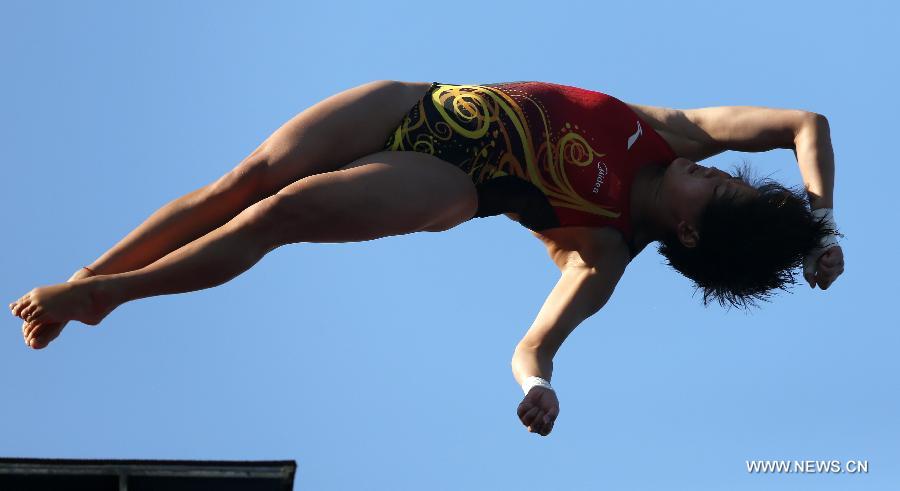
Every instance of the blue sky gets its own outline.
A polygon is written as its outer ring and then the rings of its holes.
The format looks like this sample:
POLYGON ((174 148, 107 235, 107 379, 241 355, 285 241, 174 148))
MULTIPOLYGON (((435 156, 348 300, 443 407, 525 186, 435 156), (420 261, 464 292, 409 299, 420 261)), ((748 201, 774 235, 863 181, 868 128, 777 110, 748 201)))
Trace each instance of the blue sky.
MULTIPOLYGON (((889 2, 677 2, 489 2, 484 4, 436 2, 0 2, 2 205, 6 221, 2 250, 2 297, 11 301, 34 287, 64 281, 77 268, 94 260, 163 204, 220 177, 291 116, 336 92, 376 79, 465 83, 540 80, 604 91, 628 102, 682 108, 722 105, 755 105, 813 110, 829 117, 836 160, 835 218, 845 234, 846 272, 827 292, 801 284, 749 315, 701 305, 688 280, 668 269, 651 246, 632 263, 608 305, 574 331, 555 359, 554 380, 562 410, 550 437, 528 434, 515 416, 522 394, 509 369, 512 352, 559 276, 541 244, 525 229, 502 216, 473 220, 447 232, 415 234, 362 243, 293 245, 273 251, 251 270, 219 288, 126 303, 95 328, 74 323, 45 351, 26 349, 17 319, 8 317, 0 339, 0 456, 160 459, 296 459, 296 489, 732 489, 888 489, 900 483, 898 324, 893 296, 898 268, 888 245, 900 239, 890 224, 898 172, 893 150, 898 109, 897 7, 889 2), (745 460, 869 460, 866 475, 748 474, 745 460)), ((753 154, 728 152, 703 162, 727 169, 747 158, 761 172, 794 186, 802 183, 792 152, 779 150, 753 154)))

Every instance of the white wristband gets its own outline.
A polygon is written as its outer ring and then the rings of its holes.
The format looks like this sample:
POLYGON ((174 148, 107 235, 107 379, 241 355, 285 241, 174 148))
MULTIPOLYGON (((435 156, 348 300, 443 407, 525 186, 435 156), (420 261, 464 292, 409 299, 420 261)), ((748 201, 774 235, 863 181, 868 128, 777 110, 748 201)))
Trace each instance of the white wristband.
POLYGON ((528 376, 522 384, 522 388, 526 396, 532 387, 539 386, 544 387, 548 389, 553 390, 553 389, 548 381, 542 378, 535 376, 528 376))
MULTIPOLYGON (((838 230, 835 222, 832 208, 821 208, 812 210, 812 217, 817 220, 822 220, 824 224, 833 230, 838 230)), ((834 245, 838 244, 837 235, 831 233, 824 236, 819 243, 819 251, 823 251, 834 245)))
MULTIPOLYGON (((806 275, 812 274, 815 270, 816 263, 819 257, 828 249, 837 244, 838 246, 837 233, 829 233, 821 238, 817 248, 810 252, 804 260, 803 269, 806 275)), ((820 208, 811 211, 813 217, 816 221, 821 220, 826 226, 835 231, 837 230, 833 215, 833 208, 820 208)))

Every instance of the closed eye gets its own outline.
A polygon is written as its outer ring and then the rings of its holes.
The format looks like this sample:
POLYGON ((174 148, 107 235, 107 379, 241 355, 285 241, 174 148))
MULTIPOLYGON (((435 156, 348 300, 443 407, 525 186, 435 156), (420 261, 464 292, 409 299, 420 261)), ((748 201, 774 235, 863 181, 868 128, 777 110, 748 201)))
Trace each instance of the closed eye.
MULTIPOLYGON (((714 189, 714 195, 718 198, 724 198, 729 188, 728 187, 727 183, 722 183, 717 185, 714 189)), ((731 197, 732 199, 736 195, 738 191, 735 186, 734 192, 731 197)))
POLYGON ((720 191, 724 186, 723 184, 719 184, 715 186, 714 191, 714 196, 718 197, 722 197, 722 193, 720 193, 720 191))
MULTIPOLYGON (((738 184, 743 182, 743 180, 736 176, 728 178, 725 182, 719 184, 714 187, 714 195, 718 197, 723 197, 724 191, 720 194, 720 189, 725 188, 727 189, 727 184, 730 182, 734 182, 738 184)), ((739 190, 736 185, 731 197, 733 198, 737 195, 739 190)))

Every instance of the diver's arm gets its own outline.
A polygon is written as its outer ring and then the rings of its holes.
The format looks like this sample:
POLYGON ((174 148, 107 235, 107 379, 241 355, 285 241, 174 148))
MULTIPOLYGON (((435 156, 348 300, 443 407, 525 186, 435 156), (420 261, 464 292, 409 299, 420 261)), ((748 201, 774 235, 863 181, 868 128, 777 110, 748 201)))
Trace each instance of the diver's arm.
POLYGON ((796 109, 783 109, 749 106, 723 106, 683 110, 684 118, 680 125, 682 133, 691 135, 703 145, 737 151, 758 152, 787 147, 793 151, 813 209, 825 207, 831 208, 833 204, 834 170, 834 159, 830 136, 830 129, 826 117, 818 113, 796 109))
POLYGON ((630 259, 630 254, 624 242, 617 248, 605 250, 600 254, 581 254, 581 257, 597 257, 595 264, 578 261, 571 261, 561 269, 561 276, 542 306, 533 323, 515 349, 512 361, 512 369, 515 378, 520 385, 528 376, 538 376, 549 381, 552 375, 552 360, 565 339, 579 324, 602 308, 611 296, 630 259))
POLYGON ((826 207, 831 208, 833 204, 834 170, 834 159, 830 136, 830 129, 826 117, 818 113, 797 109, 784 109, 750 106, 722 106, 682 110, 683 117, 672 116, 671 120, 680 134, 696 141, 704 147, 748 152, 760 152, 780 148, 787 148, 793 151, 813 209, 826 207))
MULTIPOLYGON (((790 148, 794 153, 812 209, 833 208, 833 194, 835 175, 834 155, 830 135, 830 128, 826 117, 818 113, 795 109, 781 109, 747 106, 724 106, 682 110, 669 110, 659 113, 668 115, 669 127, 686 139, 690 137, 699 144, 701 154, 721 149, 756 152, 780 148, 790 148)), ((816 250, 804 260, 804 276, 811 286, 818 284, 824 290, 843 272, 844 262, 841 247, 835 244, 824 250, 816 250)))
POLYGON ((721 106, 690 109, 678 109, 630 104, 628 105, 669 141, 678 155, 698 161, 728 150, 747 152, 761 152, 781 148, 793 150, 813 209, 826 207, 831 208, 833 204, 834 170, 834 159, 828 122, 825 116, 811 111, 753 106, 721 106))
POLYGON ((814 113, 795 137, 794 153, 809 197, 812 209, 825 208, 833 208, 833 194, 835 175, 834 153, 831 141, 829 124, 825 116, 814 113))
MULTIPOLYGON (((527 377, 536 376, 549 381, 552 375, 553 358, 567 336, 584 320, 602 308, 610 297, 631 256, 625 243, 613 250, 607 248, 596 265, 573 261, 566 265, 559 280, 542 307, 530 329, 516 347, 511 363, 513 374, 519 385, 525 384, 527 377)), ((529 431, 545 436, 551 432, 559 411, 559 401, 554 390, 546 387, 529 385, 530 389, 516 409, 521 422, 529 431)), ((592 257, 590 253, 581 257, 592 257)))
MULTIPOLYGON (((833 208, 833 193, 835 173, 834 164, 834 155, 830 135, 830 128, 827 120, 824 116, 816 114, 796 137, 794 151, 810 201, 810 209, 833 208)), ((811 287, 817 285, 824 291, 844 272, 844 256, 841 247, 836 244, 830 245, 826 243, 804 259, 804 277, 811 287)), ((831 210, 821 210, 827 214, 831 214, 831 210)))

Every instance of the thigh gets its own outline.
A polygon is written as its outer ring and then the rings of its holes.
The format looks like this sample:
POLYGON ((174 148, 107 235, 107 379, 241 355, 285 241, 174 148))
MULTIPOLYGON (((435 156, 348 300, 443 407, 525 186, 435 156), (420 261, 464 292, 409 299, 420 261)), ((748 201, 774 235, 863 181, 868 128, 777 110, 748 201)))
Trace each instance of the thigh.
POLYGON ((451 164, 436 157, 419 152, 397 151, 382 151, 357 159, 338 170, 306 177, 284 188, 275 195, 279 243, 306 242, 346 242, 370 240, 391 235, 398 235, 420 231, 440 231, 449 229, 473 217, 477 208, 476 187, 467 174, 451 164))
POLYGON ((408 112, 432 85, 427 82, 406 82, 386 80, 378 80, 348 89, 328 97, 299 113, 276 130, 264 143, 267 166, 264 187, 273 193, 296 180, 312 175, 336 170, 354 160, 381 150, 392 132, 408 112))

